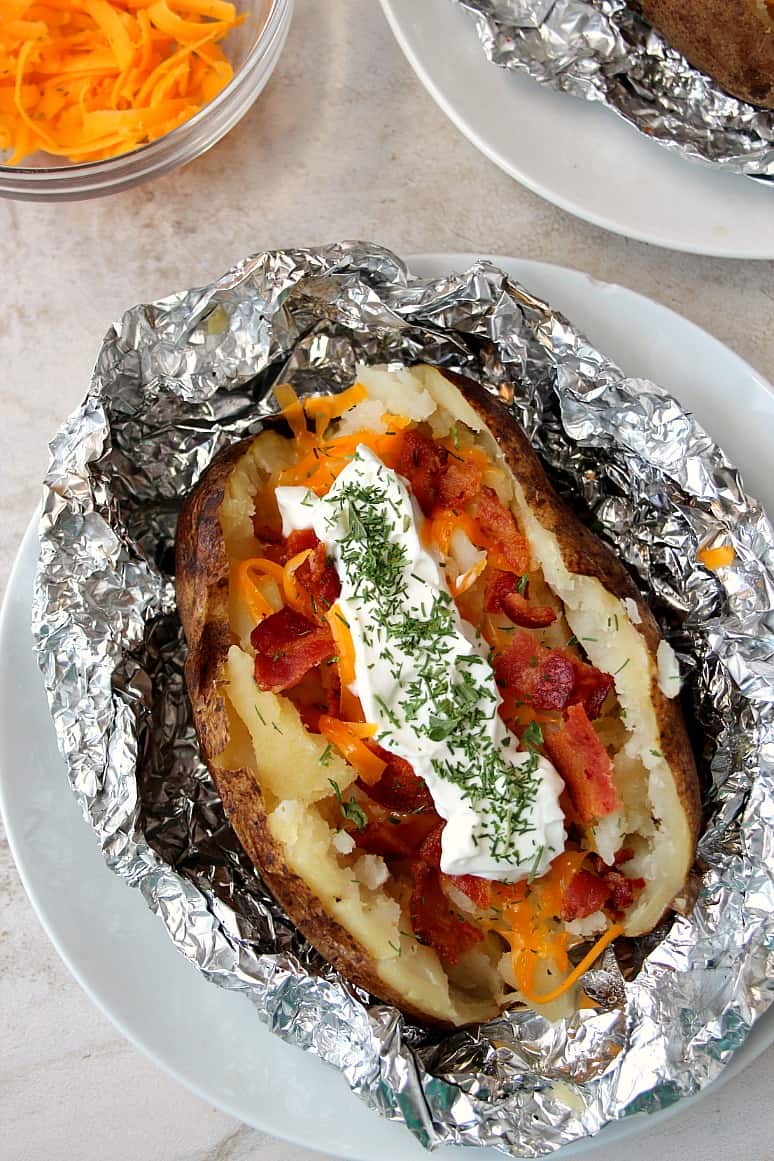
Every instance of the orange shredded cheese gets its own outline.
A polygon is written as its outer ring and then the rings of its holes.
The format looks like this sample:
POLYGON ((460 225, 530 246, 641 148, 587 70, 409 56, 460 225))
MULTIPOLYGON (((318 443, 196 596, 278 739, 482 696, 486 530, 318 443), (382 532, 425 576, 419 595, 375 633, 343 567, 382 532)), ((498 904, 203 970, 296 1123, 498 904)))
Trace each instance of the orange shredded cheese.
POLYGON ((309 435, 307 428, 306 419, 303 405, 295 391, 289 384, 284 383, 274 386, 273 393, 282 410, 278 413, 286 420, 291 429, 295 439, 302 440, 309 435))
POLYGON ((274 612, 274 608, 260 590, 256 573, 265 575, 265 570, 260 567, 255 559, 239 561, 234 570, 234 579, 238 594, 250 613, 256 624, 274 612))
POLYGON ((699 551, 697 555, 698 560, 707 568, 713 571, 719 568, 728 566, 734 562, 735 558, 735 551, 733 547, 729 545, 725 545, 714 548, 705 548, 699 551))
POLYGON ((283 570, 282 581, 283 591, 287 604, 297 611, 303 612, 305 608, 294 574, 297 569, 311 555, 312 549, 306 549, 295 555, 288 561, 283 570))
POLYGON ((155 140, 188 120, 230 83, 234 71, 217 43, 244 21, 232 3, 219 0, 0 0, 0 154, 10 154, 2 164, 19 165, 39 150, 77 162, 88 162, 116 156, 155 140))
POLYGON ((362 401, 367 397, 366 387, 357 382, 339 394, 327 396, 313 396, 306 401, 305 408, 307 416, 315 421, 316 434, 321 437, 332 420, 362 401))
POLYGON ((464 573, 460 575, 455 579, 453 587, 455 596, 459 596, 468 591, 483 573, 487 565, 487 555, 485 554, 477 563, 464 573))
POLYGON ((374 735, 377 727, 370 723, 348 723, 324 714, 319 719, 320 732, 358 772, 361 779, 369 785, 376 784, 383 774, 386 764, 364 743, 363 739, 374 735))
POLYGON ((342 687, 350 685, 355 679, 355 657, 354 646, 351 634, 338 604, 334 604, 326 614, 326 618, 329 624, 336 648, 338 669, 342 687))
POLYGON ((605 948, 617 938, 623 931, 622 924, 614 924, 599 937, 590 950, 561 984, 547 993, 537 994, 528 989, 521 988, 524 999, 530 1004, 541 1005, 547 1004, 557 999, 577 983, 582 976, 593 964, 605 948))

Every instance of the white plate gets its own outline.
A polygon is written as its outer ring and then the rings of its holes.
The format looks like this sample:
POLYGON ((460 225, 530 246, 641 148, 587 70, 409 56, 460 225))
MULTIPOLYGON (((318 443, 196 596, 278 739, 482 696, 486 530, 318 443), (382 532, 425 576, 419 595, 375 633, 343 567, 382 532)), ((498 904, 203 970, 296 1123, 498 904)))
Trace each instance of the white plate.
MULTIPOLYGON (((115 1025, 150 1057, 210 1103, 260 1129, 304 1145, 358 1161, 421 1161, 428 1156, 403 1127, 380 1119, 352 1096, 339 1073, 269 1034, 252 1013, 245 998, 210 985, 175 950, 162 927, 139 896, 105 868, 94 835, 78 813, 56 745, 40 676, 32 655, 29 625, 32 578, 38 550, 34 520, 27 532, 10 579, 0 626, 0 799, 9 840, 27 892, 49 936, 75 978, 115 1025)), ((711 337, 677 315, 627 290, 593 281, 578 272, 499 257, 498 264, 565 311, 629 371, 653 377, 675 391, 723 440, 730 453, 745 467, 749 484, 774 508, 774 482, 766 469, 766 432, 774 428, 774 395, 750 367, 711 337), (644 335, 659 335, 652 345, 644 335)), ((568 1147, 562 1156, 586 1154, 648 1128, 654 1121, 643 1115, 607 1127, 597 1138, 568 1147)), ((725 1073, 737 1072, 774 1040, 774 1018, 761 1021, 725 1073)), ((470 265, 473 254, 424 256, 411 261, 417 273, 434 277, 470 265)), ((502 1156, 489 1150, 469 1154, 476 1161, 494 1161, 502 1156)), ((459 1161, 459 1150, 445 1149, 435 1155, 447 1161, 459 1161)))
POLYGON ((774 190, 743 176, 721 172, 718 168, 685 160, 650 141, 607 108, 554 91, 532 80, 489 63, 478 40, 472 16, 449 0, 381 0, 392 29, 411 66, 440 107, 471 142, 500 167, 536 193, 583 219, 632 238, 679 250, 724 257, 774 258, 774 190))

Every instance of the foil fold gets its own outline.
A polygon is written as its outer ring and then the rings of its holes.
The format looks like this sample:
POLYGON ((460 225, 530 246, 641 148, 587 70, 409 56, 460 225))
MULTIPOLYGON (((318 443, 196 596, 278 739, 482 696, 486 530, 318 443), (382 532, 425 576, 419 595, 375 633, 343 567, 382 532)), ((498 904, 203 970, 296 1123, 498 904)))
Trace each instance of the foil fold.
POLYGON ((129 310, 105 337, 87 397, 51 444, 33 608, 35 643, 58 739, 75 793, 111 868, 139 891, 162 920, 177 948, 214 983, 245 994, 274 1033, 340 1068, 354 1092, 384 1116, 402 1121, 428 1149, 446 1143, 492 1146, 517 1156, 540 1156, 633 1112, 656 1109, 701 1088, 719 1074, 771 1000, 774 932, 774 533, 759 505, 745 494, 735 469, 690 414, 656 385, 627 377, 563 317, 486 261, 439 279, 416 279, 397 256, 374 244, 353 241, 320 249, 270 252, 245 259, 212 285, 129 310), (620 942, 584 980, 596 1006, 554 1024, 531 1011, 511 1011, 485 1026, 439 1036, 347 983, 299 935, 263 886, 226 821, 218 795, 198 752, 183 677, 185 648, 174 599, 174 532, 182 501, 220 447, 260 429, 274 382, 290 381, 300 393, 347 387, 360 362, 436 363, 479 379, 522 424, 558 486, 631 566, 679 654, 686 679, 684 695, 703 769, 706 816, 695 909, 642 940, 620 942), (735 547, 734 566, 712 574, 696 561, 698 547, 721 542, 735 547))
POLYGON ((637 4, 621 0, 451 0, 472 14, 483 50, 493 64, 525 74, 544 85, 579 98, 604 104, 651 140, 683 156, 763 180, 774 180, 774 111, 751 105, 728 94, 704 73, 690 65, 644 18, 637 4))

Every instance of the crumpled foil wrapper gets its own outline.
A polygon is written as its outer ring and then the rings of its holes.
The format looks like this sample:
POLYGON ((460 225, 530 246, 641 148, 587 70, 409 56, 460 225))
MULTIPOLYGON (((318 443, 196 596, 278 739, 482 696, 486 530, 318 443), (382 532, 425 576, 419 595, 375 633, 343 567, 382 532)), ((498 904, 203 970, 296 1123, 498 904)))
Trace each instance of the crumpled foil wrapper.
POLYGON ((405 1124, 428 1148, 444 1143, 492 1145, 518 1156, 541 1156, 624 1115, 667 1105, 716 1078, 769 1001, 774 941, 774 574, 774 534, 758 504, 744 494, 737 473, 693 418, 653 383, 627 378, 561 316, 486 261, 438 280, 415 279, 395 255, 371 243, 342 243, 323 249, 264 253, 244 260, 213 285, 133 308, 105 337, 88 396, 51 444, 33 612, 37 651, 71 784, 113 870, 141 892, 181 952, 219 986, 243 992, 275 1033, 335 1065, 369 1106, 405 1124), (261 428, 272 383, 289 380, 299 392, 341 389, 353 380, 356 362, 432 362, 482 381, 522 423, 561 490, 575 499, 639 577, 684 665, 686 702, 703 771, 706 811, 695 909, 646 939, 619 942, 583 980, 598 1005, 553 1024, 531 1010, 511 1011, 485 1027, 432 1034, 342 980, 299 935, 265 890, 231 830, 198 751, 183 679, 184 644, 176 611, 173 578, 175 524, 184 498, 220 448, 261 428), (737 562, 717 576, 696 563, 697 546, 732 542, 737 562))
POLYGON ((706 74, 691 66, 644 18, 637 4, 622 0, 452 0, 475 15, 478 34, 488 59, 496 65, 524 73, 541 83, 583 99, 603 103, 651 139, 684 156, 762 179, 774 179, 774 111, 751 105, 728 94, 706 74))

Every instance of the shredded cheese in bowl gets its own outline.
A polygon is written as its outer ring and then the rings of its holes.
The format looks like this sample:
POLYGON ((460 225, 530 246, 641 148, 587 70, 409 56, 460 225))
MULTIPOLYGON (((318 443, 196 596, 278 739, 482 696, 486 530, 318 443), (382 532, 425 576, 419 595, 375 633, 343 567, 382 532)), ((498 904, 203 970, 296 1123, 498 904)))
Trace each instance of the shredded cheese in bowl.
POLYGON ((242 118, 265 86, 282 52, 292 16, 292 0, 14 0, 0 0, 0 194, 27 200, 69 200, 116 192, 185 164, 209 149, 242 118))
POLYGON ((99 160, 129 151, 165 134, 195 114, 230 82, 234 71, 218 43, 244 21, 232 3, 220 0, 44 0, 41 4, 20 0, 0 0, 0 148, 10 152, 7 165, 19 165, 39 150, 77 162, 99 160))

